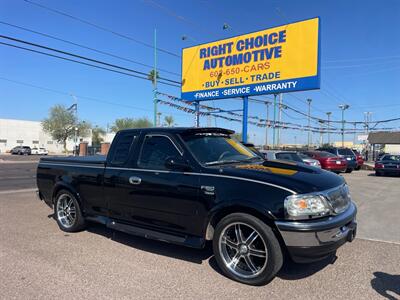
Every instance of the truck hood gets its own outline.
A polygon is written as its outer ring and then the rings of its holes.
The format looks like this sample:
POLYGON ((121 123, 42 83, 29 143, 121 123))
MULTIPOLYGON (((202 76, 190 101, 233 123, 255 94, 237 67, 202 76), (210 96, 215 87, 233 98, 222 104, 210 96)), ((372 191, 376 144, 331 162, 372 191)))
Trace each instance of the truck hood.
POLYGON ((218 166, 219 174, 224 175, 233 176, 261 181, 284 187, 284 188, 289 189, 299 194, 321 191, 336 187, 346 182, 342 177, 331 172, 327 171, 301 163, 286 161, 275 160, 273 161, 266 161, 259 163, 242 163, 218 166))

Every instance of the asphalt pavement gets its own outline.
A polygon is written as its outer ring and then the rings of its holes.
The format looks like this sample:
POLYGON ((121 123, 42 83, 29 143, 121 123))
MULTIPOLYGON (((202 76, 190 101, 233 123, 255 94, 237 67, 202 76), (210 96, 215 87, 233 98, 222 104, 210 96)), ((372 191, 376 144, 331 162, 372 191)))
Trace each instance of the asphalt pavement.
POLYGON ((219 271, 209 246, 202 251, 135 237, 108 229, 101 225, 93 224, 83 232, 69 234, 61 231, 52 217, 52 210, 36 198, 33 191, 35 180, 35 163, 0 163, 0 290, 2 299, 46 299, 50 298, 129 299, 159 298, 174 299, 283 299, 400 299, 400 228, 398 220, 400 205, 400 178, 370 176, 373 172, 361 171, 343 175, 349 184, 353 199, 358 204, 358 238, 338 249, 336 261, 331 258, 317 263, 305 265, 287 263, 275 279, 266 286, 258 287, 247 286, 225 278, 219 271))

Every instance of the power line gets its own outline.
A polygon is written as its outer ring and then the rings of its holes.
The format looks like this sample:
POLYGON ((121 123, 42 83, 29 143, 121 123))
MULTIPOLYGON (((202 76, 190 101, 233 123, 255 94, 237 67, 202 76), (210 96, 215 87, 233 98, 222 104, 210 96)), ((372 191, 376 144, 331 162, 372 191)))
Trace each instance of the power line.
MULTIPOLYGON (((74 20, 85 24, 91 26, 95 28, 112 34, 125 39, 132 41, 141 45, 149 48, 154 49, 154 46, 146 42, 137 39, 127 35, 115 31, 94 23, 83 19, 72 15, 52 8, 29 0, 23 0, 26 2, 30 4, 52 12, 74 20)), ((175 57, 180 58, 180 55, 178 55, 174 53, 164 49, 157 47, 156 49, 159 51, 164 53, 175 57)))
POLYGON ((377 57, 363 58, 347 59, 329 60, 323 60, 323 62, 330 63, 347 62, 367 61, 375 60, 388 59, 400 59, 400 56, 398 55, 396 56, 389 56, 377 57))
MULTIPOLYGON (((78 47, 96 52, 105 55, 136 64, 147 67, 152 68, 153 68, 153 66, 137 61, 117 55, 101 50, 100 50, 74 42, 70 41, 54 36, 23 27, 5 22, 1 21, 0 20, 0 24, 6 25, 15 28, 22 30, 39 35, 59 41, 73 45, 78 47)), ((181 77, 181 74, 169 71, 164 69, 158 68, 158 70, 174 75, 181 77)))
MULTIPOLYGON (((28 48, 15 45, 2 42, 0 42, 1 45, 5 45, 11 47, 17 48, 23 50, 40 54, 68 61, 84 65, 108 71, 125 75, 141 79, 148 80, 150 80, 148 78, 144 77, 119 71, 91 64, 76 60, 56 55, 39 51, 38 50, 30 49, 28 48)), ((180 87, 178 86, 163 82, 160 82, 160 83, 177 87, 180 87)))
MULTIPOLYGON (((7 36, 1 35, 0 34, 0 38, 2 38, 6 39, 25 44, 36 47, 52 51, 66 55, 93 62, 115 68, 134 73, 141 75, 148 76, 148 73, 146 73, 132 69, 124 67, 98 60, 79 55, 69 52, 49 47, 34 43, 7 36)), ((161 77, 159 77, 160 79, 174 83, 180 84, 180 82, 161 77)))
MULTIPOLYGON (((80 99, 82 99, 94 102, 106 104, 121 107, 122 107, 150 112, 154 111, 151 109, 147 109, 142 107, 134 106, 126 104, 114 102, 102 99, 91 97, 79 95, 74 95, 80 99)), ((29 83, 15 80, 3 77, 0 76, 0 80, 6 81, 21 85, 54 93, 70 97, 71 93, 69 92, 58 90, 29 83)), ((179 114, 183 116, 185 114, 179 114)))

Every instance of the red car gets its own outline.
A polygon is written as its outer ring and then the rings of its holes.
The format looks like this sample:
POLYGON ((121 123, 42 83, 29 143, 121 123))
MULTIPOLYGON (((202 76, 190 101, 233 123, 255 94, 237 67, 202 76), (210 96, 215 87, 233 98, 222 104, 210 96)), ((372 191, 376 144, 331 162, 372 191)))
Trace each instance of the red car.
POLYGON ((336 173, 345 172, 347 168, 347 163, 346 159, 324 151, 304 151, 306 152, 301 152, 308 156, 319 161, 322 169, 329 170, 336 173))
POLYGON ((360 170, 362 165, 364 164, 364 160, 362 156, 357 150, 353 149, 354 154, 355 152, 356 157, 357 165, 355 169, 356 170, 360 170))

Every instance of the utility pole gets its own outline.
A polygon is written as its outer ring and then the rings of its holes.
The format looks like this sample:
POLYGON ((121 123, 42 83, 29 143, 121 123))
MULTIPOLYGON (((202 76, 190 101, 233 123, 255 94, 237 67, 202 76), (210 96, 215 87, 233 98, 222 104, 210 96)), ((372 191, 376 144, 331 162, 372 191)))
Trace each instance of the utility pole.
POLYGON ((342 128, 341 132, 342 138, 342 147, 344 147, 344 127, 345 123, 344 118, 344 111, 350 107, 349 105, 345 104, 341 104, 340 106, 339 104, 339 107, 342 111, 342 128))
POLYGON ((272 148, 274 149, 276 145, 276 111, 277 101, 276 103, 277 98, 277 94, 274 94, 274 107, 273 124, 273 139, 272 148))
POLYGON ((281 139, 282 117, 282 105, 283 107, 282 98, 282 94, 279 94, 279 104, 278 119, 279 125, 277 133, 277 146, 279 147, 281 139))
POLYGON ((327 132, 328 136, 328 144, 330 144, 330 117, 332 113, 333 112, 327 112, 326 115, 327 113, 328 122, 327 120, 328 134, 327 132))
POLYGON ((156 127, 162 127, 161 121, 161 117, 162 113, 160 112, 157 113, 157 118, 156 127))
POLYGON ((364 112, 365 127, 367 138, 367 140, 365 142, 365 158, 367 162, 369 158, 369 156, 368 158, 369 146, 368 139, 369 131, 369 127, 370 117, 372 114, 372 112, 364 112))
MULTIPOLYGON (((78 155, 77 151, 78 133, 78 129, 77 124, 75 124, 74 131, 74 149, 73 153, 75 154, 76 157, 78 155)), ((72 94, 71 95, 71 96, 74 100, 74 104, 73 104, 75 116, 76 121, 78 124, 78 111, 77 107, 78 101, 76 96, 72 94)))
POLYGON ((268 135, 269 119, 269 105, 272 103, 268 101, 266 103, 265 101, 266 107, 266 122, 265 139, 265 146, 267 150, 268 148, 268 135))
POLYGON ((312 99, 308 98, 307 100, 308 104, 308 149, 310 148, 311 144, 311 127, 310 129, 311 125, 310 123, 311 121, 311 105, 312 99))
POLYGON ((156 33, 156 29, 154 29, 154 66, 153 83, 154 87, 153 85, 154 99, 153 97, 154 105, 154 123, 153 121, 154 127, 157 127, 157 54, 156 33))
POLYGON ((319 145, 322 146, 323 144, 323 126, 324 122, 323 120, 319 120, 320 126, 320 134, 319 145))

